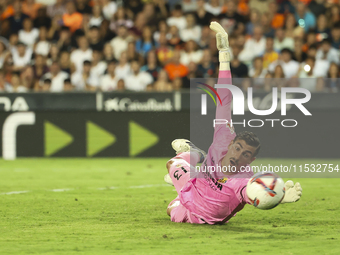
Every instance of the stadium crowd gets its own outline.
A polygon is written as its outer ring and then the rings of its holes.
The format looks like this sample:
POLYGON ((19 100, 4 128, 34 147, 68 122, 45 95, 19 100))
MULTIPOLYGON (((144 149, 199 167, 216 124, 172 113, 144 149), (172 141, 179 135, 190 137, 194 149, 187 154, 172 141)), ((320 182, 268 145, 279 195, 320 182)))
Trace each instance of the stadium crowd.
POLYGON ((172 91, 190 87, 190 78, 208 78, 217 76, 218 62, 215 35, 209 28, 210 21, 219 21, 229 34, 230 47, 233 58, 231 62, 232 73, 234 78, 247 78, 239 85, 245 88, 252 85, 256 89, 270 91, 272 86, 298 86, 306 88, 313 92, 337 92, 340 88, 339 70, 340 32, 340 3, 336 0, 237 0, 115 0, 76 0, 72 1, 60 0, 0 0, 0 91, 11 92, 42 91, 46 92, 81 91, 172 91))

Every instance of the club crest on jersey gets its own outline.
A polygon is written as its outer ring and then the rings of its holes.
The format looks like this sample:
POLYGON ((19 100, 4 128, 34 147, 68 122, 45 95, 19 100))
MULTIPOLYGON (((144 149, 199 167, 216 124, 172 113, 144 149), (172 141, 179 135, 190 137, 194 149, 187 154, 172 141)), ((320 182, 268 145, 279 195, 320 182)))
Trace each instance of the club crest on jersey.
POLYGON ((217 182, 222 183, 226 183, 228 179, 226 178, 222 178, 217 180, 219 181, 217 182))

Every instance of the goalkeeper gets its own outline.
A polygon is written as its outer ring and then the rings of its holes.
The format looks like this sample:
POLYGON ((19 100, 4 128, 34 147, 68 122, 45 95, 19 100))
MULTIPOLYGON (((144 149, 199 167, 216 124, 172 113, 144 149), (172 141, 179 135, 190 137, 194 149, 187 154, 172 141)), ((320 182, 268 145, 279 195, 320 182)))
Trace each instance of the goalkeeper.
MULTIPOLYGON (((239 211, 242 210, 246 203, 251 204, 246 194, 246 186, 249 179, 253 174, 249 165, 255 160, 260 148, 260 142, 257 136, 251 132, 243 132, 236 135, 232 127, 227 125, 216 125, 212 144, 210 147, 207 155, 188 140, 180 139, 172 141, 172 146, 178 155, 167 162, 167 167, 169 175, 164 176, 175 186, 178 196, 168 205, 167 212, 171 219, 171 221, 180 222, 217 224, 221 224, 226 222, 239 211), (232 167, 237 170, 236 173, 229 173, 201 171, 199 174, 205 178, 190 178, 190 169, 195 167, 197 163, 203 163, 201 169, 211 166, 219 166, 223 169, 232 167), (251 170, 244 172, 240 172, 241 167, 246 167, 251 170)), ((210 28, 216 32, 217 47, 219 51, 219 84, 231 84, 230 57, 228 35, 220 25, 216 22, 212 22, 210 28)), ((216 111, 216 119, 226 119, 230 124, 231 116, 231 105, 232 95, 229 89, 218 88, 217 91, 220 96, 222 101, 222 105, 218 104, 216 111)), ((299 183, 294 184, 291 180, 285 183, 286 193, 281 203, 294 202, 300 199, 302 190, 299 183)))

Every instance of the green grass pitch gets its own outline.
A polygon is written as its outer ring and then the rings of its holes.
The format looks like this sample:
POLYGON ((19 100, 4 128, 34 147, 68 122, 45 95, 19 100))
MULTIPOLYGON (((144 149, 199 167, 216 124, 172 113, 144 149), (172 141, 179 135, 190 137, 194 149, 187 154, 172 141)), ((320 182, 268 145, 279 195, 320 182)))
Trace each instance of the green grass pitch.
MULTIPOLYGON (((166 172, 165 165, 167 159, 21 159, 14 161, 0 161, 0 254, 170 254, 300 254, 340 254, 340 205, 340 180, 335 178, 315 179, 292 179, 300 182, 303 188, 302 200, 294 204, 286 204, 269 211, 262 211, 248 205, 225 225, 197 225, 172 223, 166 213, 167 204, 176 196, 174 188, 163 183, 163 177, 166 172)), ((285 161, 259 159, 256 164, 285 161)), ((313 160, 317 163, 340 163, 333 160, 313 160)))

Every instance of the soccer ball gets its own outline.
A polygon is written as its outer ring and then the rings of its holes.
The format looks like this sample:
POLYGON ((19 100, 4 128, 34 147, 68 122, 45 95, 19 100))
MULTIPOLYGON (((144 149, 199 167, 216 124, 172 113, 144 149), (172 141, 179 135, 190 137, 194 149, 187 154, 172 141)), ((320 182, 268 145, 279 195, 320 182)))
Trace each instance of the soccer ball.
POLYGON ((284 197, 285 193, 285 183, 277 174, 269 172, 264 173, 259 173, 255 174, 247 183, 246 192, 248 197, 252 204, 256 207, 264 210, 271 209, 277 206, 281 202, 284 197))

